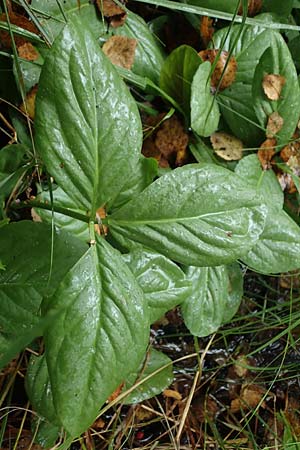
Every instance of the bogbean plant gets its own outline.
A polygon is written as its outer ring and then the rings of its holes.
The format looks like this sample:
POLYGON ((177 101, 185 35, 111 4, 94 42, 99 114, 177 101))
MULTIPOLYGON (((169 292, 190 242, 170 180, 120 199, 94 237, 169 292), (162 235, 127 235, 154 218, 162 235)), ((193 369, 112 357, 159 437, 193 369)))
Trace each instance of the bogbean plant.
MULTIPOLYGON (((1 261, 1 364, 5 364, 20 350, 39 336, 43 337, 40 356, 31 356, 26 381, 28 397, 54 441, 62 429, 70 441, 90 426, 110 395, 122 384, 124 403, 137 402, 158 393, 172 382, 172 372, 169 358, 149 346, 149 326, 179 304, 186 325, 192 334, 200 336, 208 335, 230 320, 237 310, 243 293, 243 278, 240 263, 262 273, 274 273, 300 268, 300 234, 298 226, 283 209, 283 195, 274 173, 262 170, 255 154, 244 157, 232 171, 214 162, 198 136, 208 136, 217 128, 220 112, 236 134, 246 133, 245 140, 255 142, 262 130, 253 126, 253 117, 263 125, 266 108, 277 108, 285 116, 289 99, 285 96, 276 104, 262 97, 259 83, 265 66, 276 74, 285 71, 284 95, 294 88, 293 101, 298 111, 291 114, 282 133, 282 140, 290 138, 299 117, 299 90, 295 69, 283 39, 274 31, 248 27, 242 33, 238 26, 232 28, 225 43, 221 31, 216 36, 227 48, 239 32, 241 45, 236 56, 240 71, 233 86, 216 100, 209 90, 210 63, 202 63, 191 47, 184 46, 177 49, 165 60, 159 87, 187 110, 196 139, 191 147, 195 156, 201 154, 209 160, 183 166, 158 177, 156 161, 141 156, 142 126, 136 103, 129 90, 90 32, 74 17, 63 29, 48 52, 42 69, 36 102, 35 133, 35 156, 55 181, 48 183, 50 194, 41 193, 34 210, 43 219, 42 223, 23 220, 15 222, 2 221, 0 237, 1 261), (177 80, 190 79, 191 83, 174 89, 171 76, 177 80), (231 98, 242 108, 240 117, 233 117, 231 98), (249 111, 248 101, 252 91, 254 108, 249 111), (242 50, 244 43, 248 50, 247 61, 242 50)), ((21 164, 13 176, 14 182, 25 171, 21 164)), ((15 150, 21 162, 22 146, 17 144, 15 150)), ((3 149, 2 158, 6 157, 7 149, 3 149)))

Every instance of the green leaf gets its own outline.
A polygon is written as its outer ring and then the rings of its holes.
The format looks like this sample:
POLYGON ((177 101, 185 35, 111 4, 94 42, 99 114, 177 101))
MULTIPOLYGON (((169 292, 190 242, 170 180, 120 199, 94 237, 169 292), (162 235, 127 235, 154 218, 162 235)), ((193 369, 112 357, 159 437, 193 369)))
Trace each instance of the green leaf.
POLYGON ((129 404, 142 402, 142 401, 153 397, 159 394, 171 384, 174 377, 172 369, 171 359, 163 353, 151 348, 149 352, 147 353, 146 358, 141 367, 136 372, 132 373, 127 377, 123 390, 124 391, 132 387, 135 383, 145 379, 146 377, 151 376, 149 379, 140 385, 129 394, 123 401, 124 404, 129 404), (162 368, 157 374, 153 373, 162 368), (163 368, 164 366, 168 367, 163 368))
MULTIPOLYGON (((51 224, 54 219, 54 225, 70 233, 85 242, 88 242, 90 238, 88 225, 87 223, 64 214, 54 212, 52 218, 52 211, 40 208, 34 208, 35 210, 42 220, 44 222, 51 224)), ((62 207, 85 215, 85 211, 79 209, 74 201, 59 187, 55 188, 57 189, 53 189, 53 208, 58 207, 62 207)), ((50 195, 50 191, 43 191, 37 195, 37 200, 43 202, 47 202, 49 205, 51 202, 50 195)))
POLYGON ((52 43, 56 37, 57 37, 64 27, 72 18, 77 16, 80 20, 84 29, 88 28, 93 33, 95 38, 98 38, 100 34, 105 34, 106 30, 106 24, 98 17, 95 5, 92 5, 89 0, 80 0, 80 5, 78 0, 65 0, 62 2, 58 2, 51 0, 32 0, 31 7, 40 12, 41 14, 37 13, 38 20, 52 43))
POLYGON ((278 14, 278 16, 283 16, 287 17, 291 12, 293 7, 293 1, 295 0, 285 0, 284 2, 281 0, 263 0, 263 11, 269 11, 278 14))
POLYGON ((236 166, 235 171, 241 178, 245 179, 250 187, 254 189, 259 189, 260 194, 263 195, 264 203, 269 204, 282 210, 284 199, 284 195, 282 191, 281 187, 275 174, 272 170, 262 170, 261 165, 256 154, 252 154, 241 159, 236 166))
POLYGON ((269 205, 265 228, 259 240, 246 256, 242 257, 243 262, 256 271, 268 274, 291 271, 300 268, 300 227, 283 211, 278 211, 278 208, 273 208, 269 205))
POLYGON ((183 45, 172 51, 172 52, 166 59, 162 68, 160 76, 160 87, 170 96, 175 99, 185 113, 188 119, 190 115, 190 110, 191 88, 194 75, 202 61, 197 52, 191 47, 187 45, 183 45))
POLYGON ((187 267, 186 272, 187 278, 192 281, 193 291, 190 297, 181 305, 181 309, 185 324, 191 333, 196 336, 203 337, 213 333, 223 324, 231 319, 236 312, 239 306, 243 292, 243 284, 241 272, 238 264, 234 264, 229 268, 228 266, 206 267, 187 267))
POLYGON ((29 362, 26 375, 25 384, 27 394, 33 407, 38 413, 49 421, 53 425, 61 427, 61 425, 59 421, 54 408, 52 392, 49 377, 48 369, 46 359, 43 355, 39 357, 32 355, 29 362))
POLYGON ((18 336, 21 331, 26 332, 39 323, 40 304, 44 294, 52 295, 54 291, 64 276, 86 249, 86 245, 66 233, 54 231, 53 237, 50 225, 34 223, 27 221, 12 223, 0 230, 1 261, 7 269, 0 272, 0 331, 10 336, 18 336), (53 255, 52 250, 53 243, 53 255))
POLYGON ((185 166, 174 170, 158 179, 134 199, 108 217, 109 230, 113 238, 124 247, 129 249, 138 243, 163 254, 167 257, 183 264, 200 266, 217 265, 231 262, 243 255, 255 244, 264 227, 265 211, 261 197, 247 185, 247 180, 244 181, 230 171, 212 164, 196 164, 185 166))
MULTIPOLYGON (((40 54, 35 61, 31 61, 23 59, 19 59, 18 64, 22 74, 22 81, 24 85, 25 92, 27 92, 34 86, 38 83, 42 67, 44 60, 40 54)), ((18 85, 20 76, 17 69, 15 63, 13 69, 17 85, 18 85)))
POLYGON ((15 144, 13 145, 8 145, 2 148, 0 152, 0 198, 4 198, 9 195, 18 183, 19 180, 26 171, 26 158, 27 148, 21 144, 15 144))
POLYGON ((252 147, 261 143, 264 134, 258 121, 253 107, 252 94, 252 85, 255 69, 261 56, 268 47, 272 46, 274 37, 276 32, 256 26, 249 26, 235 25, 230 29, 226 27, 214 34, 214 48, 221 48, 229 52, 233 47, 233 53, 237 62, 237 70, 235 82, 222 92, 218 93, 217 97, 222 115, 233 134, 242 139, 245 144, 252 147))
POLYGON ((55 42, 43 66, 36 103, 36 146, 48 169, 60 186, 78 206, 91 211, 92 218, 100 206, 115 199, 123 188, 124 182, 136 169, 139 161, 142 138, 141 123, 137 107, 127 88, 110 62, 105 56, 89 32, 82 26, 81 22, 73 19, 73 23, 68 24, 55 42))
POLYGON ((142 289, 150 311, 150 324, 159 319, 168 311, 178 305, 187 298, 190 292, 191 288, 190 282, 186 280, 185 274, 177 265, 164 256, 154 252, 140 249, 136 249, 130 253, 122 256, 124 260, 128 265, 142 289))
POLYGON ((267 209, 267 214, 265 227, 258 241, 246 256, 242 257, 243 262, 250 266, 254 270, 265 273, 273 273, 284 272, 300 268, 300 227, 282 210, 283 202, 283 195, 276 177, 272 171, 263 171, 255 154, 251 155, 239 161, 235 171, 242 177, 247 177, 250 187, 256 187, 263 196, 267 209))
POLYGON ((48 330, 45 336, 47 361, 55 408, 61 422, 68 432, 74 437, 85 431, 95 418, 99 409, 113 391, 117 388, 130 372, 136 370, 142 359, 147 345, 149 332, 148 307, 144 300, 142 291, 128 268, 121 258, 120 254, 101 238, 97 238, 97 244, 92 246, 73 267, 64 278, 47 307, 51 312, 64 306, 64 310, 48 330))
POLYGON ((300 101, 300 92, 297 74, 293 61, 288 48, 281 35, 274 33, 272 46, 265 51, 261 57, 255 71, 252 88, 253 98, 253 105, 258 119, 261 125, 266 128, 269 116, 274 112, 277 112, 283 120, 283 124, 281 128, 275 136, 281 144, 285 145, 294 133, 299 119, 300 101), (270 100, 264 92, 263 88, 264 76, 274 74, 282 76, 285 81, 278 100, 270 100))
POLYGON ((188 0, 186 3, 215 10, 222 11, 230 13, 234 13, 236 9, 237 5, 237 0, 188 0))
POLYGON ((149 29, 149 28, 143 19, 138 15, 128 11, 126 21, 124 25, 115 29, 113 34, 126 36, 137 40, 137 46, 135 52, 135 56, 134 63, 131 70, 138 75, 148 78, 156 84, 158 84, 159 77, 165 56, 159 41, 153 33, 149 29))
POLYGON ((211 135, 218 127, 219 120, 220 116, 219 109, 216 99, 211 93, 210 88, 210 84, 211 66, 210 62, 206 61, 200 65, 193 78, 191 90, 191 127, 198 135, 206 137, 211 135))

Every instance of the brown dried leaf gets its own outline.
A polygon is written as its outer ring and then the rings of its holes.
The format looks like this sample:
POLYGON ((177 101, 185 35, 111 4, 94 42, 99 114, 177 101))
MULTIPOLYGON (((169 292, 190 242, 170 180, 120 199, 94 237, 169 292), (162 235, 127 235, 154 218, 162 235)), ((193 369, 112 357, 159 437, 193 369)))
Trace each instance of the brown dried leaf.
POLYGON ((291 194, 297 192, 297 189, 293 180, 291 176, 291 174, 280 172, 276 175, 282 190, 283 191, 285 191, 291 194))
MULTIPOLYGON (((123 25, 126 19, 126 11, 123 9, 112 0, 96 0, 96 5, 101 14, 105 17, 106 17, 110 24, 115 28, 116 28, 123 25)), ((126 4, 126 0, 123 1, 121 0, 121 3, 126 4)))
POLYGON ((290 272, 281 274, 279 279, 280 285, 283 289, 288 289, 290 290, 291 288, 298 289, 300 288, 300 274, 298 268, 297 270, 290 272))
POLYGON ((147 120, 147 125, 153 128, 153 132, 144 142, 142 152, 145 157, 153 157, 159 161, 159 167, 179 166, 185 163, 188 156, 187 147, 189 139, 188 134, 186 133, 182 124, 178 117, 174 115, 169 119, 163 121, 164 114, 161 114, 155 117, 152 117, 147 120))
POLYGON ((277 143, 276 139, 273 138, 269 138, 264 141, 261 145, 259 150, 258 151, 257 155, 260 162, 263 170, 267 170, 271 168, 272 167, 271 162, 272 159, 275 154, 275 152, 274 147, 275 147, 277 143))
POLYGON ((36 85, 27 93, 26 97, 25 102, 21 104, 20 108, 25 114, 27 113, 29 117, 33 120, 34 120, 35 112, 35 100, 38 88, 38 85, 36 85))
POLYGON ((124 382, 122 382, 117 388, 108 398, 108 402, 111 402, 117 398, 120 394, 124 386, 124 382))
POLYGON ((284 120, 277 111, 274 111, 268 118, 266 133, 267 138, 273 138, 281 129, 284 123, 284 120))
MULTIPOLYGON (((211 78, 211 84, 212 88, 216 89, 223 90, 229 86, 234 82, 236 74, 237 68, 237 63, 235 57, 231 56, 225 71, 224 70, 229 53, 226 51, 222 51, 219 56, 217 63, 211 78)), ((203 61, 209 61, 212 65, 219 51, 218 50, 210 49, 209 49, 198 52, 199 55, 203 61)))
POLYGON ((182 400, 182 396, 181 395, 178 391, 170 389, 165 389, 163 392, 163 394, 165 397, 172 398, 179 401, 182 400))
POLYGON ((17 48, 19 57, 29 61, 34 61, 38 59, 39 55, 35 48, 33 46, 30 42, 25 42, 25 43, 17 48))
POLYGON ((276 74, 268 74, 264 76, 263 80, 262 85, 264 92, 268 99, 273 100, 277 100, 280 98, 281 92, 286 80, 283 76, 276 74))
POLYGON ((249 366, 249 362, 248 358, 244 355, 239 355, 237 358, 233 367, 234 373, 240 378, 246 378, 249 374, 249 369, 245 366, 249 366))
POLYGON ((106 54, 113 64, 130 70, 134 62, 136 45, 137 45, 137 40, 129 38, 125 36, 113 36, 106 41, 102 48, 103 52, 106 54))
POLYGON ((231 405, 230 410, 233 413, 239 412, 241 410, 250 410, 255 408, 259 405, 264 408, 266 407, 265 401, 262 401, 263 397, 265 393, 265 389, 258 385, 254 384, 243 384, 239 397, 231 401, 231 405))
MULTIPOLYGON (((9 16, 10 23, 24 29, 33 33, 38 34, 38 31, 34 24, 28 19, 22 15, 11 12, 9 16)), ((10 49, 12 45, 10 36, 9 32, 0 30, 0 48, 10 49)), ((18 48, 28 41, 27 39, 21 36, 15 35, 14 36, 15 43, 18 48)), ((5 13, 0 14, 0 21, 7 22, 7 18, 5 13)))
POLYGON ((213 19, 207 16, 202 16, 200 20, 200 33, 203 43, 206 48, 212 37, 213 35, 215 30, 213 26, 213 19))
POLYGON ((236 137, 224 132, 216 132, 211 135, 210 139, 212 144, 213 149, 214 149, 216 154, 225 160, 239 160, 242 158, 243 150, 243 145, 242 141, 237 138, 236 137))

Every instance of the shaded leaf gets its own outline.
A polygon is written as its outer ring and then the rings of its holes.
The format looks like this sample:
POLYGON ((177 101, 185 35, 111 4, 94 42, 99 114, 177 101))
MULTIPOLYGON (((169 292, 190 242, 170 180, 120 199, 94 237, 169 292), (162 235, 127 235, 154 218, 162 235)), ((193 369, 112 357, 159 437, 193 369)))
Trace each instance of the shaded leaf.
POLYGON ((146 358, 139 370, 129 375, 126 380, 123 391, 132 387, 137 382, 142 380, 164 366, 169 365, 153 376, 130 393, 123 401, 126 404, 139 403, 145 400, 153 397, 159 394, 172 383, 174 377, 172 369, 171 359, 166 355, 152 348, 146 356, 146 358))
POLYGON ((210 135, 217 129, 220 115, 218 105, 215 98, 210 91, 210 77, 211 65, 208 61, 201 64, 194 76, 191 89, 191 127, 199 136, 203 136, 205 137, 210 135))
POLYGON ((130 248, 139 243, 183 264, 192 264, 202 266, 214 265, 234 261, 254 245, 263 229, 265 212, 261 200, 254 190, 248 188, 248 184, 228 170, 214 165, 204 164, 195 164, 176 169, 158 179, 134 199, 108 217, 109 230, 113 238, 125 248, 130 248))
POLYGON ((188 117, 190 116, 190 110, 191 88, 193 78, 197 70, 201 63, 201 59, 195 50, 191 46, 183 45, 172 51, 172 52, 166 59, 162 68, 160 76, 160 87, 170 96, 177 101, 179 105, 188 117))
POLYGON ((182 270, 174 263, 163 255, 148 250, 136 249, 130 253, 122 256, 124 260, 128 265, 142 289, 150 311, 150 322, 152 323, 159 319, 168 311, 178 305, 189 296, 191 289, 191 284, 186 278, 182 270))
POLYGON ((192 334, 201 337, 206 336, 216 331, 224 323, 230 320, 237 310, 239 306, 243 292, 243 285, 241 272, 237 263, 230 270, 227 266, 207 267, 187 267, 185 270, 187 278, 192 282, 192 294, 181 305, 181 309, 185 324, 192 334), (229 270, 234 277, 232 284, 229 274, 229 270))
POLYGON ((97 238, 97 244, 92 246, 70 270, 47 305, 47 310, 54 311, 64 306, 63 311, 48 330, 45 336, 47 361, 55 409, 61 422, 69 433, 74 437, 85 431, 95 418, 100 407, 131 371, 135 371, 141 362, 148 340, 149 333, 148 310, 141 291, 130 271, 122 260, 119 253, 101 238, 97 238))
POLYGON ((141 121, 136 105, 127 88, 112 65, 100 49, 90 33, 82 27, 82 23, 76 20, 76 24, 69 22, 55 42, 43 66, 36 103, 36 146, 43 158, 49 171, 63 190, 67 192, 79 207, 89 210, 93 216, 98 208, 118 196, 123 187, 125 181, 135 170, 138 164, 142 139, 141 121))

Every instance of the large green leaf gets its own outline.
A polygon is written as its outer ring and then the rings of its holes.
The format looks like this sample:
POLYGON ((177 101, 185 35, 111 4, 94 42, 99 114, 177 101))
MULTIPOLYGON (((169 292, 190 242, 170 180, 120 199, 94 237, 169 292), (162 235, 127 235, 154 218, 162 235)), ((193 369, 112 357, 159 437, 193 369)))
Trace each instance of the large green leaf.
POLYGON ((276 133, 276 137, 280 143, 284 144, 291 138, 296 128, 299 119, 300 111, 300 92, 296 69, 292 58, 286 43, 281 35, 277 33, 273 33, 272 38, 272 44, 263 54, 260 59, 255 71, 252 87, 253 99, 253 105, 258 119, 261 125, 266 128, 269 118, 273 112, 277 112, 283 120, 283 125, 276 133), (284 78, 284 84, 278 100, 271 100, 264 94, 263 85, 264 77, 270 74, 277 74, 284 78))
POLYGON ((266 273, 278 273, 300 268, 300 227, 282 210, 283 200, 283 195, 276 177, 272 171, 263 171, 260 166, 259 162, 256 155, 250 155, 240 161, 236 168, 236 172, 243 177, 247 177, 249 186, 253 188, 256 186, 263 196, 267 209, 266 225, 258 241, 246 256, 241 259, 254 270, 266 273))
POLYGON ((193 78, 191 90, 191 128, 200 136, 210 136, 217 129, 220 117, 219 108, 215 97, 211 94, 210 85, 211 66, 210 62, 206 61, 200 65, 193 78))
POLYGON ((103 53, 88 30, 84 29, 80 21, 74 19, 64 29, 55 42, 43 66, 36 103, 36 146, 50 172, 65 192, 81 207, 90 211, 93 217, 98 208, 117 197, 127 180, 136 169, 139 161, 142 138, 141 123, 137 107, 127 88, 110 62, 103 53))
POLYGON ((251 247, 255 244, 264 227, 265 212, 261 197, 257 195, 255 190, 248 187, 247 180, 244 181, 230 171, 218 166, 207 164, 194 164, 179 168, 163 176, 154 182, 139 195, 117 211, 108 218, 110 232, 113 238, 126 248, 131 248, 135 243, 139 243, 183 264, 201 266, 218 265, 234 261, 239 257, 246 254, 251 247))
POLYGON ((286 16, 286 17, 290 14, 293 7, 294 0, 284 0, 286 1, 278 0, 263 0, 263 10, 265 11, 269 11, 278 14, 281 18, 282 19, 282 16, 286 16))
POLYGON ((194 75, 202 61, 196 51, 191 47, 187 45, 183 45, 172 51, 172 52, 165 61, 160 74, 160 87, 170 96, 175 99, 189 119, 190 113, 190 109, 191 87, 194 75))
POLYGON ((131 70, 140 76, 148 78, 158 85, 160 73, 164 60, 164 54, 160 42, 150 30, 144 20, 138 15, 128 11, 126 21, 124 25, 115 29, 114 34, 126 36, 137 40, 137 46, 135 52, 135 56, 134 63, 131 70))
POLYGON ((59 421, 54 408, 52 392, 49 377, 47 363, 44 355, 38 356, 32 355, 29 362, 26 375, 26 390, 31 403, 34 409, 39 412, 39 414, 48 420, 52 424, 61 427, 61 425, 59 421))
POLYGON ((1 260, 6 269, 0 272, 0 328, 2 332, 10 336, 17 337, 22 332, 30 331, 31 328, 38 324, 40 305, 43 295, 52 295, 66 273, 84 252, 87 246, 66 233, 56 232, 52 235, 51 226, 25 221, 13 223, 0 230, 0 238, 1 260))
POLYGON ((174 263, 163 255, 148 250, 137 249, 123 256, 123 259, 128 265, 142 289, 149 306, 150 314, 150 322, 152 323, 159 319, 168 311, 181 303, 188 297, 191 290, 191 284, 186 278, 182 270, 174 263))
POLYGON ((127 378, 123 390, 131 388, 135 383, 140 381, 153 374, 148 380, 144 382, 131 392, 122 402, 126 404, 138 403, 158 395, 172 383, 174 377, 172 369, 171 359, 166 355, 152 348, 147 354, 146 359, 138 370, 132 373, 127 378), (160 369, 162 369, 156 374, 153 373, 160 369))
POLYGON ((47 304, 47 310, 54 311, 64 306, 63 311, 48 330, 45 336, 47 361, 55 409, 62 424, 72 436, 76 436, 88 428, 95 418, 100 407, 125 378, 140 365, 148 342, 149 330, 148 308, 141 290, 127 266, 122 260, 120 254, 101 238, 97 238, 97 244, 91 247, 73 267, 65 277, 52 298, 47 304))
POLYGON ((187 278, 191 280, 193 288, 192 294, 186 301, 182 303, 181 308, 185 324, 192 334, 201 337, 206 336, 216 331, 224 323, 230 320, 237 310, 239 306, 243 292, 243 286, 242 275, 238 263, 230 266, 204 267, 187 267, 186 272, 187 278))

